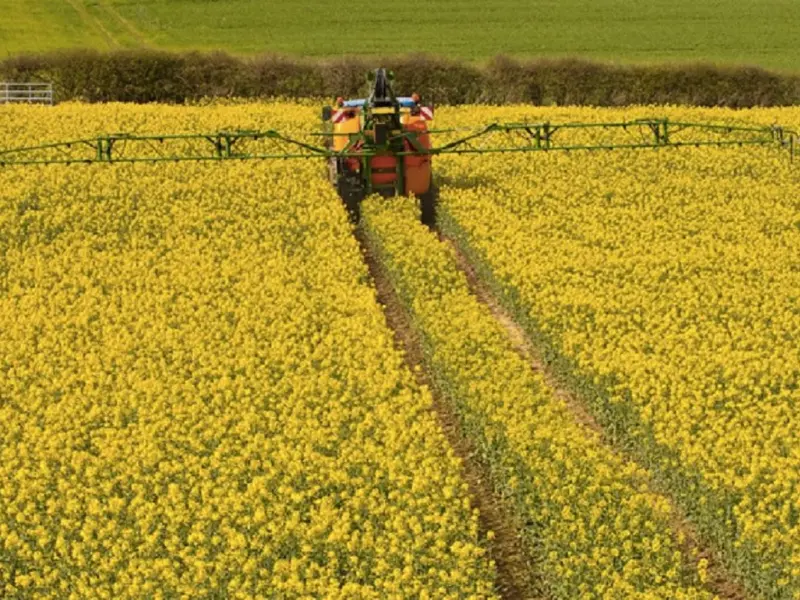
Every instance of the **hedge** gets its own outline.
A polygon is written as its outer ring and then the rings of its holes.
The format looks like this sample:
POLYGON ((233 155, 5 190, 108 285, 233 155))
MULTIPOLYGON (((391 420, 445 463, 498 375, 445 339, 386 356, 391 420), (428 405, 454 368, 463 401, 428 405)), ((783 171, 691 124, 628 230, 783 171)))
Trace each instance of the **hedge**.
POLYGON ((56 100, 186 103, 208 98, 265 98, 269 97, 326 98, 364 94, 365 72, 380 65, 393 69, 403 92, 415 91, 439 104, 485 103, 490 104, 517 103, 571 105, 617 106, 633 104, 674 104, 700 106, 752 107, 800 104, 800 76, 774 73, 757 67, 724 67, 707 64, 616 65, 576 59, 541 59, 522 61, 500 56, 481 66, 428 55, 391 56, 380 58, 347 57, 339 59, 311 60, 275 55, 236 57, 221 52, 207 53, 179 53, 145 50, 124 50, 105 53, 83 50, 16 56, 0 61, 0 80, 53 82, 56 100))

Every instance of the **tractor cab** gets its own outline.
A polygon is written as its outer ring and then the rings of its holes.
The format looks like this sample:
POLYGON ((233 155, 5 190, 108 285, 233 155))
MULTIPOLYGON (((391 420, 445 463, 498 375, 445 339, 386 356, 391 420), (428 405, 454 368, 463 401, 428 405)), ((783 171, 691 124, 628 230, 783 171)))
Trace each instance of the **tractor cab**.
POLYGON ((419 96, 396 97, 391 86, 392 75, 384 69, 378 69, 369 75, 371 94, 366 98, 345 100, 338 98, 335 107, 324 107, 322 117, 326 127, 328 147, 336 154, 329 159, 329 175, 331 182, 337 189, 354 222, 360 217, 360 203, 366 196, 375 193, 387 196, 413 195, 420 199, 421 220, 432 227, 435 220, 436 192, 432 182, 429 125, 433 117, 433 106, 421 105, 419 96))

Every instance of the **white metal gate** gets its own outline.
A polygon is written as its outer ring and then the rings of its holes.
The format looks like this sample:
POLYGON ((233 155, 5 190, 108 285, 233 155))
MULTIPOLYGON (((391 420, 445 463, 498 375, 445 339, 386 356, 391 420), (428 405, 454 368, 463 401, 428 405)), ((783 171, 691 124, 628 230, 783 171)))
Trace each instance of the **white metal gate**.
POLYGON ((30 83, 0 82, 0 104, 9 103, 35 103, 53 105, 53 93, 52 84, 48 83, 28 82, 30 83))

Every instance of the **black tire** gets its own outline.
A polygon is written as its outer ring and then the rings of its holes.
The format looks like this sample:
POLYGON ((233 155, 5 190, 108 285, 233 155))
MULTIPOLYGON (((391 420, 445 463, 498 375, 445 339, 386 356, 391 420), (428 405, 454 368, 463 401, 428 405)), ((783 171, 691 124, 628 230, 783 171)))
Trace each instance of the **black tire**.
POLYGON ((438 200, 438 190, 431 179, 431 183, 427 191, 419 196, 421 218, 421 222, 432 230, 436 230, 436 216, 438 200))
POLYGON ((365 191, 363 183, 359 174, 346 171, 340 174, 337 184, 337 190, 343 202, 352 223, 357 224, 360 220, 360 213, 361 203, 365 197, 365 191))

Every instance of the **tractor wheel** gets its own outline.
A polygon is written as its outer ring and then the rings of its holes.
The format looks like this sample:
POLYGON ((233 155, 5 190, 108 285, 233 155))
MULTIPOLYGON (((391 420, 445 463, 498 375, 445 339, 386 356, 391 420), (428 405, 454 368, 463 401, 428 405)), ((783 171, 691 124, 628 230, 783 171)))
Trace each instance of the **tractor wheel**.
POLYGON ((419 196, 421 218, 421 222, 432 230, 436 228, 436 209, 438 201, 438 189, 431 180, 430 186, 427 191, 419 196))
POLYGON ((365 191, 362 179, 358 173, 349 172, 345 171, 340 173, 337 183, 337 190, 344 204, 351 221, 356 224, 360 221, 360 213, 361 203, 365 197, 365 191))

